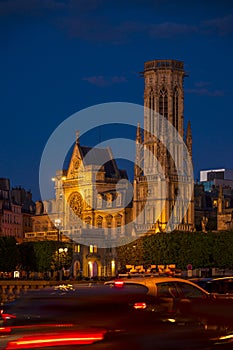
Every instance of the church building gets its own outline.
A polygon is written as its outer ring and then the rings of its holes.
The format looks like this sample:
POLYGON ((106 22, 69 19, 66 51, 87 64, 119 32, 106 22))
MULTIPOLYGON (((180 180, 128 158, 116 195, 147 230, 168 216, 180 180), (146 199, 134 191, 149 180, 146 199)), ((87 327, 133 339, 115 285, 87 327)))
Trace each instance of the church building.
POLYGON ((63 237, 68 237, 76 245, 73 264, 73 273, 75 277, 81 270, 83 276, 114 276, 118 268, 115 248, 121 243, 125 245, 125 238, 136 237, 146 234, 155 234, 159 232, 169 232, 175 229, 186 231, 194 231, 194 210, 192 172, 192 138, 190 122, 185 135, 184 128, 184 97, 183 82, 185 75, 183 62, 174 60, 154 60, 145 63, 143 74, 145 86, 144 91, 144 127, 138 125, 136 133, 134 178, 132 185, 129 183, 126 171, 119 169, 110 148, 92 148, 80 144, 79 133, 76 133, 76 140, 66 168, 57 171, 54 179, 56 200, 44 201, 43 206, 34 217, 34 239, 36 239, 40 222, 44 225, 45 217, 50 218, 53 223, 53 227, 61 233, 63 237))

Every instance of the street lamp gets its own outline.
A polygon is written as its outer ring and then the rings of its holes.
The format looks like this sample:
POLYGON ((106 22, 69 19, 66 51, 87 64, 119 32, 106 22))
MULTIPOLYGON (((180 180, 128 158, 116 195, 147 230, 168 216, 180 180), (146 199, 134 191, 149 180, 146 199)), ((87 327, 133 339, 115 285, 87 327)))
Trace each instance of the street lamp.
POLYGON ((63 248, 61 246, 58 250, 58 254, 59 268, 59 280, 62 280, 63 274, 62 275, 63 267, 62 265, 64 264, 61 264, 63 256, 64 258, 68 251, 68 248, 67 247, 63 248))
POLYGON ((60 241, 60 233, 61 223, 61 219, 55 219, 54 222, 54 224, 58 232, 58 238, 57 239, 59 243, 60 241))
MULTIPOLYGON (((55 219, 54 221, 54 224, 57 230, 57 240, 59 246, 60 243, 60 233, 61 223, 61 219, 57 218, 59 219, 55 219)), ((58 266, 59 280, 61 280, 60 264, 60 249, 61 249, 63 248, 59 248, 58 251, 58 266)))
POLYGON ((65 253, 69 252, 68 251, 68 248, 64 247, 66 248, 59 248, 59 252, 60 254, 65 253))

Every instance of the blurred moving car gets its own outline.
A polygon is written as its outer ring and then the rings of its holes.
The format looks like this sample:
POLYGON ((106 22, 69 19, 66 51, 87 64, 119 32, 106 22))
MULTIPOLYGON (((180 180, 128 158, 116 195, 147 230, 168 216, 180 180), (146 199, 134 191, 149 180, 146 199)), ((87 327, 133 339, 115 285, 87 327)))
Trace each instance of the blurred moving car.
POLYGON ((208 292, 210 293, 214 293, 232 295, 233 297, 233 276, 223 276, 225 277, 221 277, 201 278, 193 278, 189 280, 200 286, 208 292))
MULTIPOLYGON (((194 349, 198 350, 205 349, 230 349, 233 333, 230 327, 231 322, 219 324, 217 316, 210 326, 204 317, 195 316, 185 308, 183 313, 178 309, 179 295, 173 293, 185 293, 185 302, 190 298, 208 300, 209 294, 201 288, 186 281, 172 278, 160 277, 155 284, 155 278, 147 278, 111 281, 111 283, 91 285, 86 286, 75 284, 72 289, 62 290, 48 287, 43 290, 29 290, 17 300, 3 307, 3 314, 13 315, 15 318, 5 318, 0 330, 0 349, 45 349, 53 346, 53 349, 70 349, 119 350, 120 348, 130 350, 181 350, 194 349)), ((212 313, 217 312, 216 305, 212 304, 212 313)), ((228 307, 232 318, 232 303, 228 307)))
POLYGON ((218 295, 214 293, 210 293, 200 286, 192 282, 192 281, 174 277, 149 277, 145 278, 131 278, 122 280, 118 279, 106 282, 105 285, 114 286, 118 288, 128 285, 140 285, 147 288, 147 294, 154 297, 154 301, 156 304, 156 310, 161 313, 175 313, 203 318, 204 317, 209 319, 209 322, 215 322, 215 319, 218 319, 218 322, 233 322, 233 301, 226 298, 218 297, 218 295))

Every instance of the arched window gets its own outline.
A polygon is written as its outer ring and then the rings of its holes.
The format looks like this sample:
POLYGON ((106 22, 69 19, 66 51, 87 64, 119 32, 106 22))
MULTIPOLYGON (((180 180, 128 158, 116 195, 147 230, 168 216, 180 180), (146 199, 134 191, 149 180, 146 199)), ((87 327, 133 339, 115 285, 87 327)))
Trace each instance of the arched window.
POLYGON ((164 87, 160 90, 159 97, 159 114, 163 116, 164 118, 168 119, 168 95, 167 91, 164 87))
POLYGON ((107 199, 106 203, 106 207, 111 207, 112 205, 112 194, 110 193, 109 192, 106 196, 106 201, 107 199))
POLYGON ((152 207, 148 207, 146 211, 146 222, 149 223, 153 223, 153 209, 152 207))
POLYGON ((173 125, 178 131, 178 89, 179 88, 175 87, 173 95, 173 125))
POLYGON ((90 228, 89 227, 91 224, 91 217, 89 216, 84 219, 84 220, 86 224, 86 228, 90 228))
POLYGON ((107 233, 108 236, 111 236, 112 220, 113 219, 112 215, 108 214, 110 215, 107 215, 105 219, 106 219, 107 233))
POLYGON ((110 228, 112 227, 112 219, 113 219, 112 215, 107 215, 106 218, 107 227, 110 228))
POLYGON ((117 206, 121 206, 122 204, 122 193, 118 192, 117 193, 116 204, 117 206))
POLYGON ((97 208, 101 208, 102 206, 102 198, 101 194, 98 194, 97 197, 97 208))
POLYGON ((116 222, 116 225, 117 233, 121 233, 121 229, 122 217, 119 213, 115 218, 116 222))
POLYGON ((98 228, 102 228, 103 218, 103 217, 99 215, 98 217, 97 215, 96 224, 98 228))
POLYGON ((150 103, 149 108, 152 110, 154 110, 154 96, 153 91, 151 91, 150 96, 150 103))

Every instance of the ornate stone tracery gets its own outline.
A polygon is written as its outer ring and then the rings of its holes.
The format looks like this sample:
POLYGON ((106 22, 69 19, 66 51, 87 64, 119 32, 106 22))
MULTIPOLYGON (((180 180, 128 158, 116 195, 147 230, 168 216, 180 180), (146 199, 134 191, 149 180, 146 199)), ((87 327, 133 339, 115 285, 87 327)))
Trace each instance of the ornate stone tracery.
POLYGON ((80 193, 78 192, 74 192, 70 197, 69 201, 69 205, 75 215, 81 217, 83 205, 83 199, 80 193))

